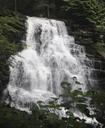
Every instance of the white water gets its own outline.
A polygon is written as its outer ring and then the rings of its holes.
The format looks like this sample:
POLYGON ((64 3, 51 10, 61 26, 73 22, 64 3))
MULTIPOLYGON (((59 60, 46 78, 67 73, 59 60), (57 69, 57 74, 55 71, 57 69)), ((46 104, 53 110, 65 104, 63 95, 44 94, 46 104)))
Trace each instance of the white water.
POLYGON ((31 103, 35 103, 40 100, 45 102, 49 100, 51 97, 55 97, 59 96, 62 92, 62 89, 61 84, 63 81, 67 81, 71 83, 72 90, 81 88, 83 91, 87 90, 88 79, 89 77, 90 72, 89 67, 85 65, 85 60, 89 61, 88 60, 85 53, 84 47, 75 44, 74 39, 73 37, 69 36, 65 26, 64 22, 53 20, 46 19, 42 18, 28 17, 26 25, 27 29, 26 38, 24 49, 24 50, 16 55, 10 58, 11 60, 10 75, 10 79, 7 90, 9 94, 9 99, 8 97, 6 101, 8 104, 8 102, 14 107, 21 110, 27 111, 29 112, 31 108, 31 103), (77 80, 80 84, 76 83, 77 80))

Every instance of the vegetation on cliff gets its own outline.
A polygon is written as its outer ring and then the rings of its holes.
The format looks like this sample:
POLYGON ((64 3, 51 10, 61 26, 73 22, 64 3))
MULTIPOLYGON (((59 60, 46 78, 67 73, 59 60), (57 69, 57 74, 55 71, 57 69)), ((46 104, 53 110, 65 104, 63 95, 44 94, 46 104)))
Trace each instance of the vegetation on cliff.
POLYGON ((104 51, 105 53, 105 2, 102 0, 80 0, 82 1, 74 0, 64 0, 69 4, 65 6, 66 10, 68 13, 70 17, 71 22, 72 30, 77 39, 81 44, 90 45, 90 46, 98 51, 104 51))
MULTIPOLYGON (((0 0, 0 97, 7 84, 9 80, 9 62, 8 60, 10 56, 16 54, 22 47, 22 43, 21 41, 25 32, 25 17, 24 15, 44 17, 61 19, 67 21, 67 23, 71 29, 72 33, 76 38, 76 41, 81 44, 88 45, 88 48, 95 49, 97 51, 101 51, 105 52, 105 2, 102 0, 101 1, 97 0, 10 0, 0 0)), ((48 106, 44 106, 44 108, 49 108, 62 107, 66 108, 68 113, 68 117, 62 118, 58 118, 58 116, 53 113, 50 113, 47 109, 41 110, 36 107, 35 106, 32 116, 24 112, 21 112, 0 103, 0 127, 3 128, 50 128, 48 127, 55 128, 92 128, 93 126, 85 123, 85 120, 74 117, 70 110, 71 107, 78 108, 87 115, 93 118, 95 117, 98 121, 104 125, 105 119, 104 120, 105 112, 105 95, 104 91, 93 91, 93 90, 84 95, 81 91, 69 92, 65 94, 68 94, 61 97, 72 97, 67 99, 69 100, 63 104, 56 106, 54 102, 49 104, 48 106), (88 107, 85 103, 87 97, 91 98, 90 103, 91 107, 93 107, 95 112, 93 115, 89 115, 88 107), (79 99, 78 96, 82 96, 79 99)))
POLYGON ((21 15, 12 15, 8 16, 0 16, 0 96, 2 92, 5 88, 8 83, 9 79, 9 62, 8 60, 11 55, 16 54, 20 49, 21 51, 22 46, 21 41, 23 33, 25 32, 24 27, 24 22, 25 18, 20 16, 21 15))
POLYGON ((62 83, 64 90, 65 88, 65 92, 64 94, 59 97, 61 97, 66 100, 62 103, 59 103, 57 98, 56 100, 56 98, 51 101, 47 104, 45 104, 41 101, 38 102, 37 105, 33 105, 32 115, 25 112, 19 111, 6 105, 0 104, 0 127, 3 128, 24 128, 22 127, 29 128, 95 128, 101 128, 101 126, 105 127, 104 120, 105 122, 104 113, 105 115, 104 109, 105 103, 104 101, 105 97, 105 93, 101 91, 92 90, 84 93, 79 90, 72 91, 68 89, 70 85, 71 84, 66 83, 62 83), (62 112, 62 107, 64 108, 67 115, 68 116, 62 117, 58 115, 60 114, 56 114, 57 111, 62 112), (74 116, 73 111, 75 112, 78 110, 83 115, 79 116, 74 116), (95 120, 95 119, 99 122, 91 122, 95 120), (91 119, 89 122, 86 121, 90 119, 91 119))

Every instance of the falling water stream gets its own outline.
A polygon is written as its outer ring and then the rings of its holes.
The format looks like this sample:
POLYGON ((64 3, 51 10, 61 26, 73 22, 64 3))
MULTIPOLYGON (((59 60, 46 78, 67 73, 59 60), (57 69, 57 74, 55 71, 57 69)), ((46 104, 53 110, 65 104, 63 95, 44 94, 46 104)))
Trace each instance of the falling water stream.
POLYGON ((26 26, 27 30, 26 35, 26 39, 24 45, 24 49, 16 55, 15 56, 11 56, 10 61, 11 59, 10 74, 10 80, 6 91, 8 91, 9 96, 6 100, 7 103, 10 103, 11 106, 21 110, 29 112, 30 110, 29 104, 34 103, 35 103, 40 100, 45 102, 47 101, 52 97, 56 97, 62 94, 62 89, 61 84, 63 81, 67 81, 72 84, 71 85, 72 90, 79 89, 83 90, 81 91, 86 91, 88 87, 87 85, 88 85, 92 82, 88 79, 90 79, 90 75, 91 71, 89 69, 90 61, 86 56, 85 50, 84 47, 76 44, 73 37, 68 35, 67 29, 64 22, 50 19, 31 17, 27 17, 26 26), (79 84, 77 84, 76 80, 77 82, 78 80, 79 84))

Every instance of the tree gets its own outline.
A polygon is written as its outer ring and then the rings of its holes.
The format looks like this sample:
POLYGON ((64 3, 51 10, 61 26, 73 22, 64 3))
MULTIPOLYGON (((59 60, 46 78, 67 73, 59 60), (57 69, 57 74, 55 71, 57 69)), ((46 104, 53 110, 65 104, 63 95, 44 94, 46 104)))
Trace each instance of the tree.
POLYGON ((14 4, 15 6, 14 9, 16 13, 17 11, 17 0, 14 0, 14 4))
POLYGON ((104 1, 100 0, 102 1, 96 0, 84 0, 80 1, 76 0, 67 0, 66 2, 69 4, 66 6, 66 10, 69 11, 69 12, 72 17, 73 15, 75 19, 76 17, 83 21, 82 23, 84 24, 87 20, 88 23, 91 23, 95 25, 97 27, 98 24, 102 25, 105 20, 104 21, 105 11, 105 6, 104 8, 105 4, 104 1), (99 23, 99 19, 101 20, 99 23), (102 23, 100 22, 103 21, 102 23))

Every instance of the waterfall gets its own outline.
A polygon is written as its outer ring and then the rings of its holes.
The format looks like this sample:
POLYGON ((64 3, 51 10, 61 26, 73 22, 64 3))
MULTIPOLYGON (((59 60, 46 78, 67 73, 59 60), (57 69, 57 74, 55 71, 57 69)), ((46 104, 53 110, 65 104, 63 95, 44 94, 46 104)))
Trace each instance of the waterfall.
POLYGON ((35 103, 40 100, 45 102, 49 100, 50 98, 60 96, 58 95, 62 94, 62 89, 61 84, 64 80, 72 84, 71 85, 72 90, 79 89, 83 91, 87 91, 87 85, 91 83, 91 81, 89 81, 90 73, 91 73, 89 69, 90 62, 86 55, 84 47, 79 45, 75 44, 75 41, 73 37, 68 35, 67 29, 64 22, 50 19, 31 17, 27 17, 26 26, 27 30, 26 35, 26 39, 24 45, 24 50, 23 50, 16 55, 15 56, 11 56, 10 61, 11 61, 10 72, 10 79, 6 92, 8 92, 9 96, 6 100, 7 103, 10 103, 10 105, 18 109, 26 111, 30 111, 30 107, 29 107, 31 103, 35 103))

